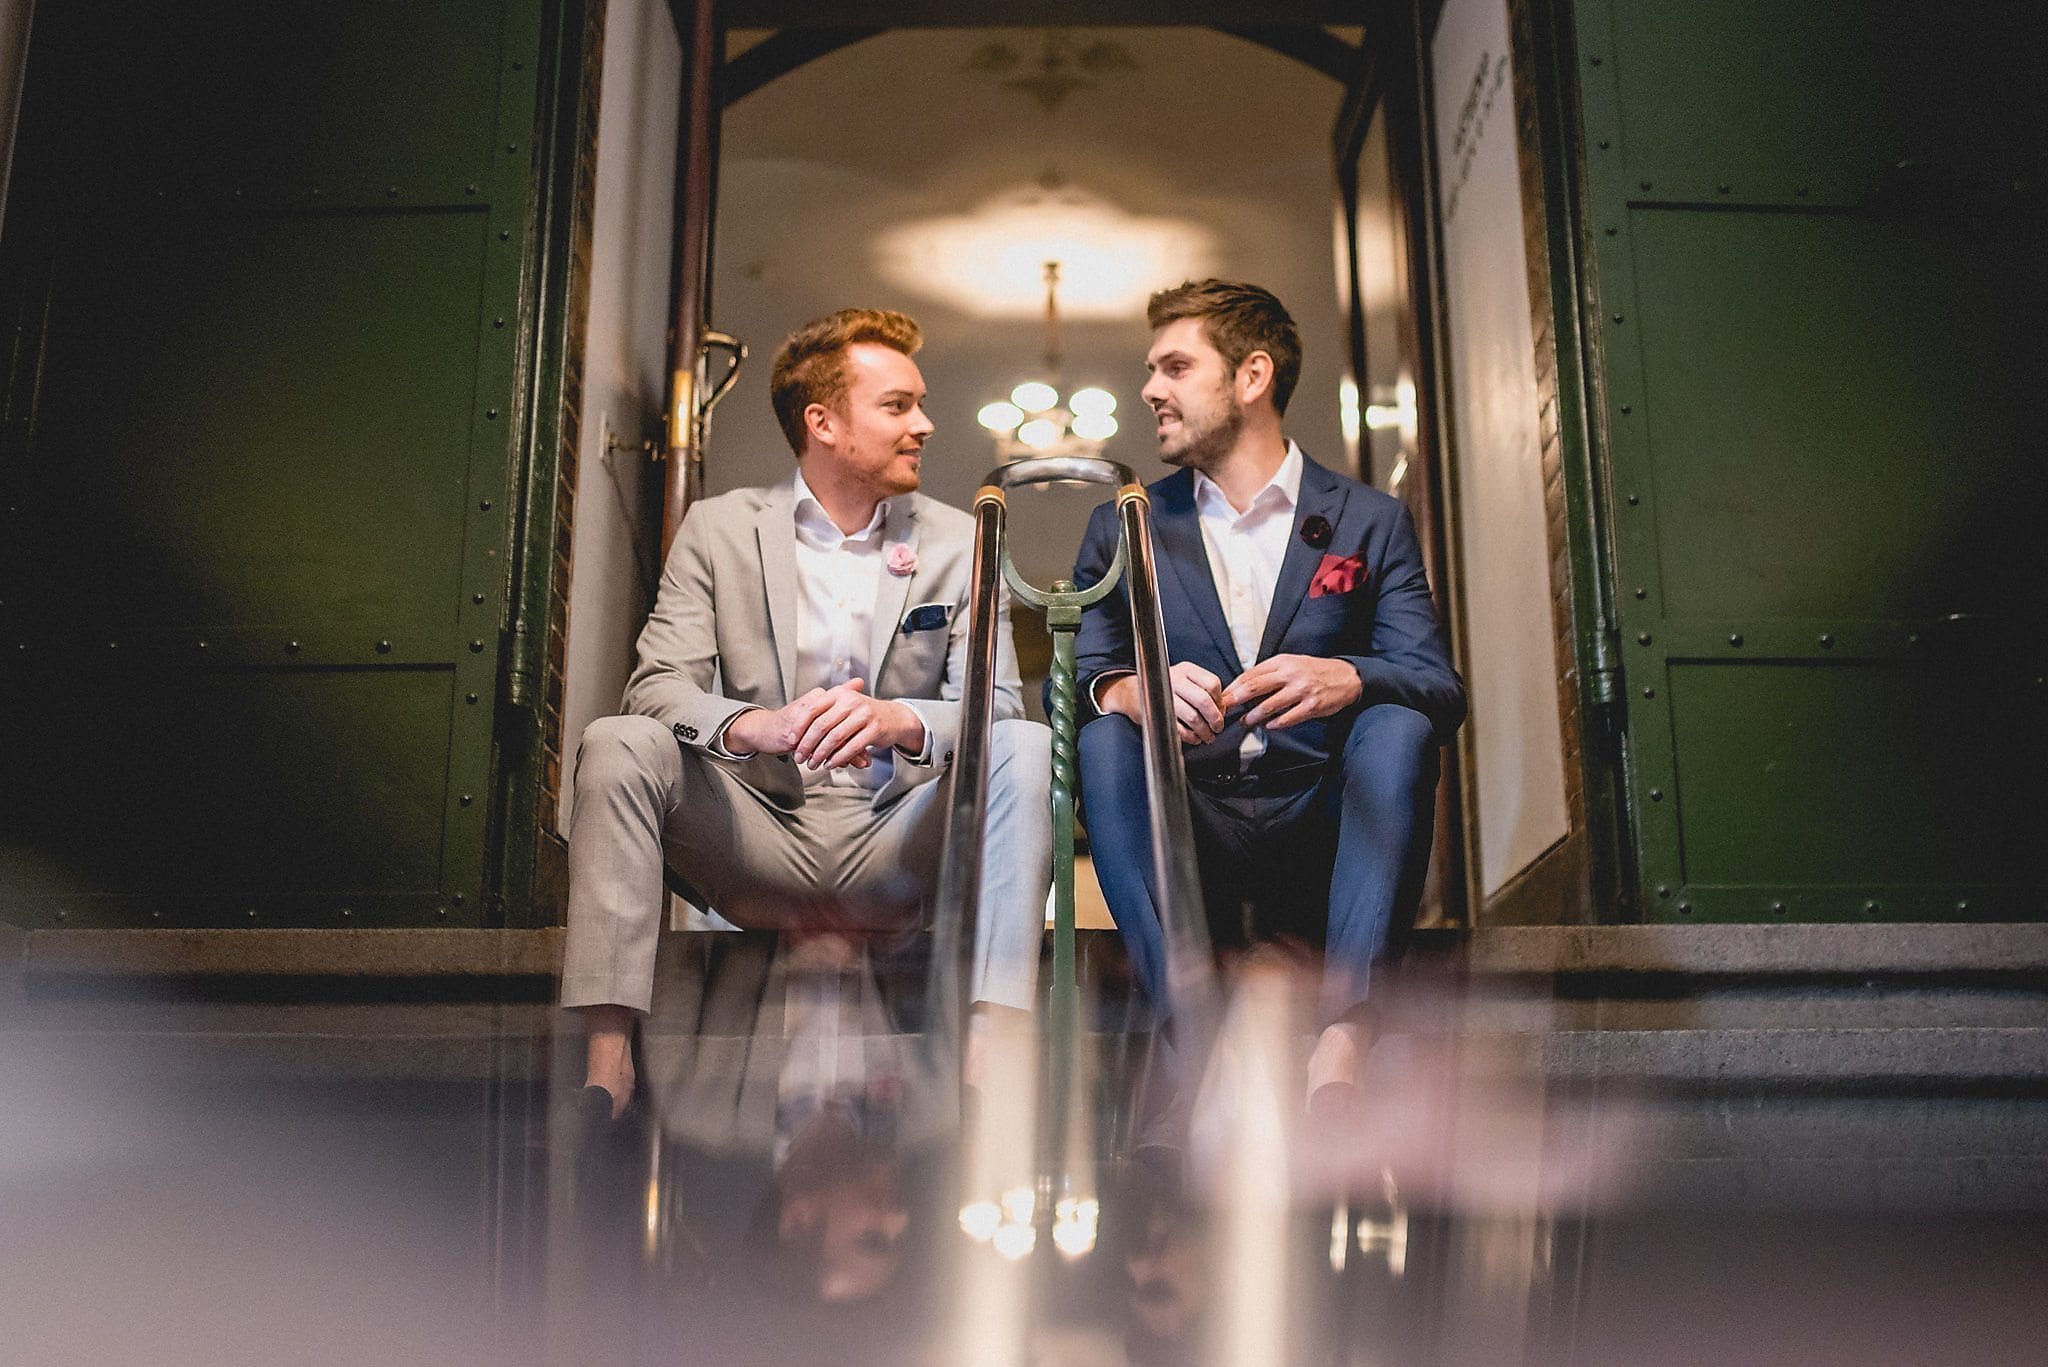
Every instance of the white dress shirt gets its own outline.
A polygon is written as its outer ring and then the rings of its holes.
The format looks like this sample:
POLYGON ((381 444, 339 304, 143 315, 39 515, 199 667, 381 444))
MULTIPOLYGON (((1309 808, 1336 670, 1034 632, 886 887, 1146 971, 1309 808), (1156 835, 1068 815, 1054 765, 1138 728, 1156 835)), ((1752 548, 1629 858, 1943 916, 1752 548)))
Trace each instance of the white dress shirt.
MULTIPOLYGON (((1194 499, 1212 577, 1240 664, 1248 670, 1256 661, 1281 569, 1292 536, 1304 459, 1299 447, 1290 441, 1283 461, 1242 512, 1234 508, 1219 486, 1199 471, 1194 476, 1194 499)), ((1263 727, 1248 730, 1240 748, 1240 767, 1247 767, 1267 748, 1263 727)))
MULTIPOLYGON (((857 677, 863 680, 872 695, 876 686, 869 654, 874 611, 885 560, 883 530, 891 500, 879 502, 868 525, 851 535, 841 532, 798 473, 794 496, 796 582, 798 603, 795 676, 790 682, 792 699, 814 688, 828 688, 857 677)), ((803 770, 806 785, 878 789, 893 773, 894 754, 885 749, 872 752, 869 768, 803 770)))
MULTIPOLYGON (((1241 665, 1248 669, 1255 663, 1293 528, 1305 456, 1291 439, 1281 465, 1240 514, 1217 485, 1199 471, 1192 477, 1198 520, 1213 581, 1241 665)), ((1240 769, 1247 767, 1267 749, 1263 727, 1248 730, 1240 748, 1240 769)), ((1106 670, 1090 685, 1091 699, 1099 712, 1102 689, 1131 670, 1106 670)))

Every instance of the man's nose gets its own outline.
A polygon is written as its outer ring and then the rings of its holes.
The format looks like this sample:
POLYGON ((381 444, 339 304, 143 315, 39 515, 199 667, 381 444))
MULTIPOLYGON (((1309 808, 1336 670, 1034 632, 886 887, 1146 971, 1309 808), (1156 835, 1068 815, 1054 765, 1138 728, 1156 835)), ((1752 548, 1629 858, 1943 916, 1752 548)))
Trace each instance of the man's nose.
POLYGON ((1154 408, 1166 398, 1166 392, 1159 376, 1155 374, 1146 381, 1140 392, 1141 401, 1154 408))
POLYGON ((927 437, 935 431, 935 424, 920 405, 913 413, 911 427, 912 433, 921 437, 927 437))

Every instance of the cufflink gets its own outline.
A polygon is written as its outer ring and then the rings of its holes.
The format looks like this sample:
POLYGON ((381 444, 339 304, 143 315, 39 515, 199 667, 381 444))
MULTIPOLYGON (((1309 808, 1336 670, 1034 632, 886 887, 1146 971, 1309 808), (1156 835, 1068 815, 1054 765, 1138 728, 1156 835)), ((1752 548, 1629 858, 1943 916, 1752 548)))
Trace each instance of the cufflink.
POLYGON ((682 742, 695 742, 699 736, 698 728, 677 722, 672 729, 674 734, 682 742))

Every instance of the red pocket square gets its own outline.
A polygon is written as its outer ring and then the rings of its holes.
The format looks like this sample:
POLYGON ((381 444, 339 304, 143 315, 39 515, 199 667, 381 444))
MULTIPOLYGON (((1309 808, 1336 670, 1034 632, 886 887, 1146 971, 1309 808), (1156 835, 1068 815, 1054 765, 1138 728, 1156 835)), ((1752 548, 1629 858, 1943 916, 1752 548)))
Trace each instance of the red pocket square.
POLYGON ((1369 572, 1357 556, 1340 556, 1325 553, 1312 577, 1308 595, 1311 599, 1327 595, 1350 593, 1366 581, 1369 572))

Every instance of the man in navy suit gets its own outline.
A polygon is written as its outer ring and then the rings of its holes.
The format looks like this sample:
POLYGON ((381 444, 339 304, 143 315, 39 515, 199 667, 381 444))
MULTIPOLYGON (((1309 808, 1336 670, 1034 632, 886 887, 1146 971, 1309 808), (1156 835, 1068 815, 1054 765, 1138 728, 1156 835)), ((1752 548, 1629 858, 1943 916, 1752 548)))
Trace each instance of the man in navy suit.
MULTIPOLYGON (((1318 465, 1283 435, 1282 416, 1301 369, 1298 331, 1280 301, 1256 285, 1207 280, 1160 292, 1147 305, 1154 334, 1142 396, 1156 416, 1160 457, 1177 470, 1149 487, 1176 724, 1184 750, 1208 928, 1218 946, 1242 945, 1254 934, 1288 934, 1323 947, 1322 1028, 1306 1078, 1312 1108, 1355 1098, 1360 1060, 1371 1039, 1367 976, 1397 914, 1412 915, 1428 860, 1440 749, 1465 716, 1464 685, 1449 661, 1410 515, 1397 499, 1318 465)), ((1081 783, 1095 868, 1144 990, 1162 1018, 1172 1018, 1152 863, 1127 590, 1122 588, 1084 618, 1078 642, 1081 783)), ((1077 562, 1076 583, 1096 583, 1114 560, 1118 527, 1113 504, 1096 509, 1077 562)))

